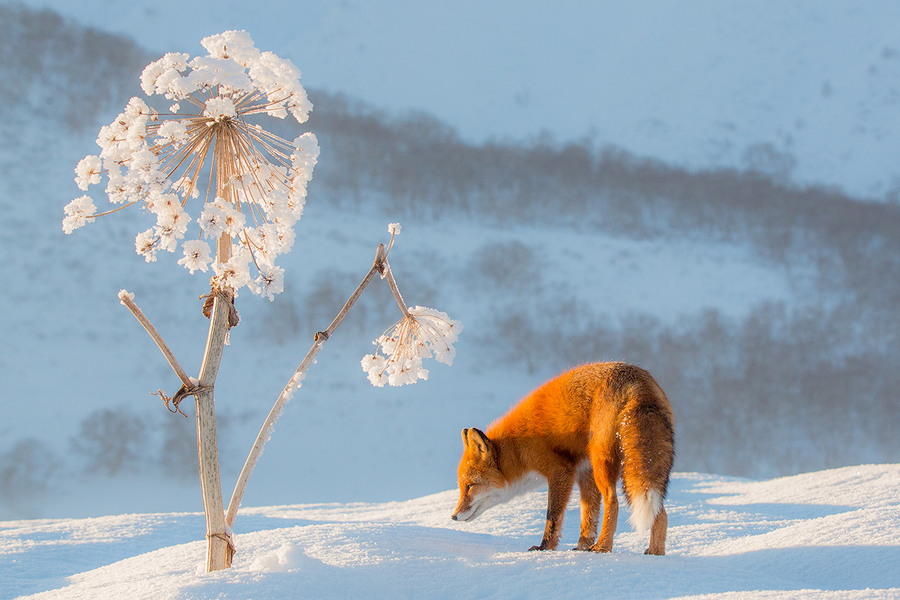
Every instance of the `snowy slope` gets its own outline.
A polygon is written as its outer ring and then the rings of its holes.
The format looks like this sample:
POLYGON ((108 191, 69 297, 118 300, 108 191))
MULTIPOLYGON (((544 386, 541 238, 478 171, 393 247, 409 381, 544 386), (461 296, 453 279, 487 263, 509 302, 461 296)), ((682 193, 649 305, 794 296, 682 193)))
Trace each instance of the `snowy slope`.
MULTIPOLYGON (((448 518, 455 500, 454 490, 402 502, 292 505, 245 509, 236 522, 238 551, 231 570, 208 575, 197 572, 204 554, 202 515, 186 513, 125 515, 90 519, 0 522, 0 598, 164 600, 204 598, 272 600, 290 597, 341 598, 585 598, 824 599, 900 598, 900 510, 900 465, 874 465, 844 468, 764 481, 751 481, 688 473, 675 475, 667 503, 670 523, 667 557, 642 556, 646 540, 629 530, 623 509, 613 554, 600 555, 567 551, 532 553, 523 551, 539 538, 545 497, 538 491, 493 509, 473 523, 457 524, 448 518)), ((562 544, 574 544, 578 534, 577 502, 570 504, 562 544)))
POLYGON ((755 165, 791 176, 796 182, 837 185, 856 195, 880 198, 900 185, 900 172, 894 159, 900 149, 900 48, 896 36, 900 5, 884 0, 802 0, 786 4, 777 0, 690 3, 603 1, 553 3, 467 0, 452 3, 358 2, 273 0, 264 9, 236 0, 158 0, 154 2, 27 0, 30 6, 50 6, 77 21, 131 36, 153 51, 196 51, 199 38, 228 29, 247 29, 261 46, 296 60, 310 86, 345 92, 391 110, 417 109, 433 114, 471 140, 511 136, 519 139, 545 132, 564 139, 591 138, 635 153, 694 168, 755 165))

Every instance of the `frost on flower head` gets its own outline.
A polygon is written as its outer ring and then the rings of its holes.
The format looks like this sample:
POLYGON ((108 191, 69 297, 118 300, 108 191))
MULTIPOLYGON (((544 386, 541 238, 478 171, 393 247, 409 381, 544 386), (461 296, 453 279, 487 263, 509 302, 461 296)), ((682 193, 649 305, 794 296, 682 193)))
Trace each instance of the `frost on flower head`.
POLYGON ((119 206, 100 215, 87 195, 68 204, 62 227, 67 234, 92 219, 134 204, 155 216, 156 224, 135 237, 135 251, 149 261, 155 261, 159 250, 175 251, 180 244, 185 256, 177 262, 192 272, 206 270, 214 260, 206 240, 183 241, 193 219, 205 240, 231 239, 228 264, 212 264, 216 284, 237 289, 244 286, 270 299, 283 289, 283 270, 275 265, 276 257, 290 250, 294 237, 293 228, 302 215, 309 183, 320 151, 314 134, 305 132, 290 142, 265 130, 255 119, 264 116, 283 118, 290 114, 299 124, 306 121, 312 106, 299 80, 300 72, 292 62, 259 50, 245 31, 228 31, 200 41, 209 54, 193 58, 183 53, 169 53, 146 67, 140 77, 141 87, 148 96, 162 96, 169 112, 160 113, 141 98, 132 98, 112 123, 101 128, 97 141, 101 153, 83 158, 75 169, 76 183, 83 191, 107 178, 105 190, 110 202, 119 206))
POLYGON ((101 182, 102 164, 100 157, 89 155, 82 159, 75 168, 76 175, 75 182, 81 190, 87 190, 89 185, 101 182))
POLYGON ((66 216, 63 220, 62 224, 63 230, 67 235, 76 229, 85 225, 88 219, 93 219, 96 212, 96 208, 91 198, 85 195, 78 198, 72 201, 65 207, 64 211, 66 216))
POLYGON ((281 293, 284 288, 284 269, 274 265, 260 265, 259 271, 260 275, 254 281, 249 284, 251 291, 267 298, 271 301, 274 300, 274 295, 281 293))
POLYGON ((211 259, 211 251, 208 243, 201 240, 186 241, 183 245, 184 257, 177 262, 189 270, 192 275, 197 270, 206 272, 211 259))
POLYGON ((203 116, 212 119, 212 123, 208 122, 206 126, 211 126, 224 120, 229 119, 234 119, 237 115, 237 109, 231 98, 227 97, 216 97, 208 100, 205 105, 203 116))
POLYGON ((422 367, 422 359, 431 358, 451 366, 455 356, 455 343, 463 327, 460 323, 449 318, 447 314, 431 308, 417 306, 408 310, 409 313, 373 342, 377 347, 375 353, 366 355, 361 361, 361 365, 373 385, 381 387, 387 384, 396 386, 415 383, 419 379, 428 379, 428 371, 422 367))

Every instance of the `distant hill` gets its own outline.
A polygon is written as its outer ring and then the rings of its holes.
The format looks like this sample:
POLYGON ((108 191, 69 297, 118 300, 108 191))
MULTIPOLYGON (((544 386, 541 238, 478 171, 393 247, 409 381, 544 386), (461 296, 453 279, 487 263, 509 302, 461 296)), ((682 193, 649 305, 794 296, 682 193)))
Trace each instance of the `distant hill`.
POLYGON ((900 194, 900 169, 895 158, 900 152, 900 54, 895 25, 900 19, 900 5, 894 2, 858 0, 795 0, 788 6, 778 0, 733 0, 727 3, 611 2, 580 0, 558 3, 467 0, 410 8, 407 1, 354 2, 271 0, 264 10, 242 2, 157 0, 151 4, 111 4, 105 1, 27 0, 33 6, 49 6, 79 22, 133 37, 139 44, 158 53, 174 50, 197 53, 199 38, 230 29, 247 29, 258 43, 300 64, 309 86, 346 93, 394 111, 425 110, 456 129, 468 141, 535 139, 542 135, 565 141, 585 139, 688 169, 755 168, 800 185, 834 185, 856 196, 897 201, 900 194))

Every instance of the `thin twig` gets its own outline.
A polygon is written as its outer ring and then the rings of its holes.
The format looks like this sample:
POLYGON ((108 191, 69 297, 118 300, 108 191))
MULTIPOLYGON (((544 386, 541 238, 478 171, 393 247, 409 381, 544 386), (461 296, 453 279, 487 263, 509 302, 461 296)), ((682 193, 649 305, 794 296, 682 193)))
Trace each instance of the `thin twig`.
POLYGON ((131 312, 152 338, 184 386, 189 389, 194 387, 197 382, 191 379, 183 369, 166 343, 138 306, 134 302, 130 294, 125 290, 121 290, 118 296, 122 304, 131 312))
POLYGON ((391 291, 404 317, 410 317, 409 311, 401 295, 395 279, 386 257, 384 258, 383 265, 382 277, 387 279, 391 291))
POLYGON ((394 228, 389 228, 391 233, 391 237, 388 244, 387 248, 384 254, 386 260, 393 246, 396 235, 394 228))
POLYGON ((236 483, 226 514, 226 522, 230 528, 233 524, 240 506, 247 482, 266 444, 271 436, 275 423, 282 413, 285 406, 289 401, 322 347, 331 336, 376 274, 385 272, 386 265, 384 244, 379 244, 373 265, 326 330, 316 333, 314 343, 275 402, 260 430, 247 458, 236 483))

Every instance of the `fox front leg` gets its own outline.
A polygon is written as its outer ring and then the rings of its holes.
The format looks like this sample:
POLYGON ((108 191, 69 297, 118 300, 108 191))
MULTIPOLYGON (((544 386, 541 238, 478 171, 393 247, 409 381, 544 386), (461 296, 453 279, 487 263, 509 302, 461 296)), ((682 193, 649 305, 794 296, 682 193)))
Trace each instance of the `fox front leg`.
POLYGON ((540 545, 532 546, 528 551, 547 550, 555 550, 558 546, 560 531, 561 533, 565 511, 574 483, 574 475, 572 471, 560 473, 553 477, 548 477, 548 504, 544 534, 540 545))

